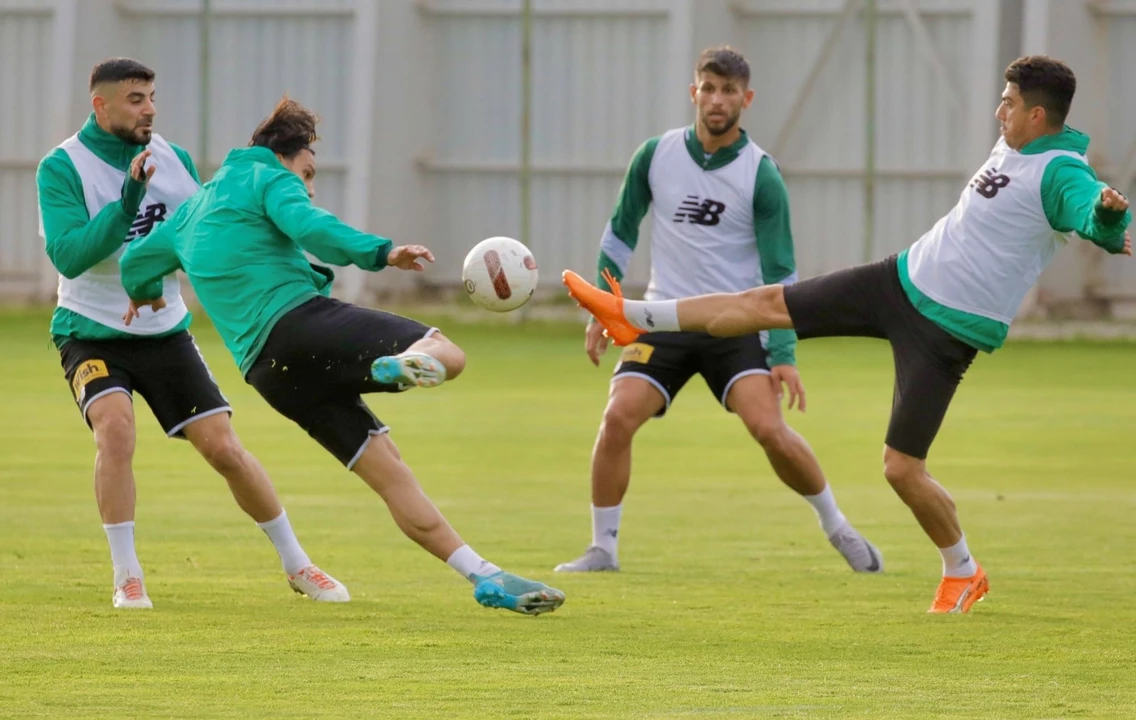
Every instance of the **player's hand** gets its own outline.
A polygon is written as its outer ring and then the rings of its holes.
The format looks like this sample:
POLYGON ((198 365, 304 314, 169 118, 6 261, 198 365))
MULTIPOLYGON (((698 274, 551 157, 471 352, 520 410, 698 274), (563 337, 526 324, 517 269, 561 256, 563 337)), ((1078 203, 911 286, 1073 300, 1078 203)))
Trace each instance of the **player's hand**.
POLYGON ((152 153, 148 148, 134 157, 130 165, 130 176, 136 181, 148 184, 150 179, 156 171, 156 165, 152 164, 147 168, 145 165, 147 159, 151 157, 152 153))
POLYGON ((783 396, 783 385, 788 388, 789 396, 789 407, 790 411, 796 405, 802 413, 806 411, 806 393, 797 368, 792 365, 784 364, 771 367, 770 376, 779 401, 783 396))
POLYGON ((395 246, 387 255, 387 265, 405 270, 424 271, 425 267, 420 260, 425 260, 433 264, 435 258, 430 250, 420 245, 395 246))
POLYGON ((165 307, 167 303, 163 298, 160 297, 149 301, 141 301, 131 300, 128 308, 123 317, 124 324, 129 327, 133 319, 139 317, 141 308, 149 306, 155 312, 165 307))
POLYGON ((599 366, 600 359, 606 351, 609 343, 609 339, 605 333, 602 324, 593 320, 589 321, 586 327, 586 351, 589 358, 595 366, 599 366))
POLYGON ((1130 231, 1125 231, 1125 241, 1121 253, 1127 256, 1133 256, 1133 249, 1132 240, 1131 236, 1130 231))
POLYGON ((1129 201, 1123 194, 1113 188, 1109 187, 1102 190, 1100 201, 1103 208, 1108 210, 1121 211, 1127 210, 1129 206, 1129 201))

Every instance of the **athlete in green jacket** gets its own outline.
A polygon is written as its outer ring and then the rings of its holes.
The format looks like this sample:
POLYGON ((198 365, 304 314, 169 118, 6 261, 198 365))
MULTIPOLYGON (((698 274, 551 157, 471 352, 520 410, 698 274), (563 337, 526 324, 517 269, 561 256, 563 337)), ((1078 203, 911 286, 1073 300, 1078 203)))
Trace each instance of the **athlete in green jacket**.
POLYGON ((347 589, 313 565, 298 542, 268 476, 258 461, 243 448, 230 423, 231 411, 187 329, 191 318, 180 296, 178 279, 170 274, 155 281, 165 292, 167 306, 137 323, 127 324, 121 314, 128 301, 119 276, 119 259, 126 245, 146 235, 200 188, 197 172, 187 153, 152 131, 154 115, 154 72, 134 59, 114 58, 96 65, 90 78, 93 112, 83 128, 44 157, 36 174, 42 232, 48 256, 60 274, 57 306, 50 328, 77 406, 95 434, 95 493, 111 551, 114 574, 113 605, 117 608, 152 608, 134 542, 135 483, 132 466, 135 438, 133 392, 141 394, 168 436, 187 438, 217 472, 225 477, 236 500, 273 541, 293 589, 321 601, 347 601, 347 589))
POLYGON ((390 240, 355 230, 310 202, 314 195, 316 116, 293 101, 284 98, 254 132, 249 148, 232 150, 214 177, 157 231, 132 244, 121 260, 123 284, 132 301, 127 320, 149 317, 139 311, 145 304, 161 309, 165 303, 159 279, 179 269, 183 270, 245 377, 276 410, 293 421, 381 495, 403 533, 474 583, 474 597, 483 605, 532 614, 554 611, 565 599, 560 590, 501 571, 467 546, 426 496, 387 434, 388 428, 374 416, 360 395, 435 386, 456 377, 465 366, 464 352, 435 329, 403 317, 330 299, 333 271, 307 262, 305 250, 324 262, 375 271, 387 266, 420 271, 434 256, 420 245, 393 247, 390 240))

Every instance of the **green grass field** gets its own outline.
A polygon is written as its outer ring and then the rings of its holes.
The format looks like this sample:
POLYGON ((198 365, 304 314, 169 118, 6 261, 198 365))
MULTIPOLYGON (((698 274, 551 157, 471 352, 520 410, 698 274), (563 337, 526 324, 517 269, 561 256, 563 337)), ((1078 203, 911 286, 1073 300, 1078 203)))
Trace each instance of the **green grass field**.
POLYGON ((150 613, 113 611, 108 553, 90 488, 94 445, 71 400, 46 332, 47 313, 0 314, 0 639, 0 717, 262 718, 431 717, 552 718, 1001 718, 1136 717, 1136 443, 1135 346, 1116 344, 1018 344, 976 360, 932 454, 932 468, 956 498, 972 549, 991 575, 992 594, 968 616, 926 616, 940 571, 938 554, 881 477, 880 459, 893 379, 888 347, 871 341, 812 341, 799 350, 810 410, 790 420, 812 442, 848 516, 883 550, 887 573, 869 578, 852 574, 822 536, 810 508, 780 484, 736 418, 723 413, 696 378, 679 397, 666 421, 650 423, 637 439, 635 473, 625 509, 620 574, 556 577, 550 568, 582 551, 590 538, 587 465, 615 353, 599 371, 586 362, 578 325, 443 326, 469 352, 469 370, 452 386, 371 400, 430 495, 477 551, 516 572, 552 581, 570 596, 560 612, 534 619, 478 607, 467 583, 400 535, 377 497, 245 386, 213 331, 198 317, 195 332, 235 411, 236 431, 270 471, 307 552, 353 591, 350 605, 323 607, 290 593, 269 542, 234 505, 223 484, 184 442, 168 441, 139 401, 137 542, 155 609, 150 613))

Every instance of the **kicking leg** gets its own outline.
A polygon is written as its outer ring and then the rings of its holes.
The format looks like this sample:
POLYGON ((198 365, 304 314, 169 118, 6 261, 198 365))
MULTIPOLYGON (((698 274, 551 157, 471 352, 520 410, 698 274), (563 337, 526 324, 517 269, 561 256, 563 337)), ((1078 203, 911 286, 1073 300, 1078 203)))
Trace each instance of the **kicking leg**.
POLYGON ((682 330, 706 332, 719 337, 738 336, 769 329, 793 327, 784 299, 784 288, 780 285, 768 285, 733 294, 712 294, 678 300, 654 301, 631 301, 623 298, 617 281, 609 279, 613 292, 609 293, 593 286, 575 273, 564 270, 563 281, 573 298, 599 321, 618 345, 626 345, 645 332, 682 330))
POLYGON ((435 332, 416 342, 405 351, 397 355, 381 357, 374 360, 371 370, 372 377, 375 381, 383 384, 410 387, 434 387, 446 381, 455 379, 464 369, 466 360, 464 352, 454 343, 439 333, 435 332))
POLYGON ((795 328, 799 338, 830 336, 856 336, 883 337, 889 309, 897 299, 895 291, 899 284, 895 257, 886 260, 837 271, 789 285, 767 285, 732 294, 713 294, 675 300, 650 302, 625 300, 613 278, 608 280, 614 292, 600 290, 570 271, 564 271, 563 281, 572 297, 602 324, 617 345, 626 345, 646 331, 679 330, 703 331, 718 337, 739 336, 769 329, 795 328))

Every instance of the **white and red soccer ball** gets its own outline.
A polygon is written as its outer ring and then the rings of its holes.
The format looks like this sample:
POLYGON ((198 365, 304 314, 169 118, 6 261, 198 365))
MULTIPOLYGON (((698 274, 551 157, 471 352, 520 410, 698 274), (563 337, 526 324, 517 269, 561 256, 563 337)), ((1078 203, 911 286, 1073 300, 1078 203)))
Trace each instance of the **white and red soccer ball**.
POLYGON ((537 263, 527 247, 515 239, 501 236, 486 239, 474 246, 465 259, 462 272, 462 279, 465 290, 473 302, 483 308, 495 312, 507 312, 521 307, 532 297, 538 282, 537 263))

